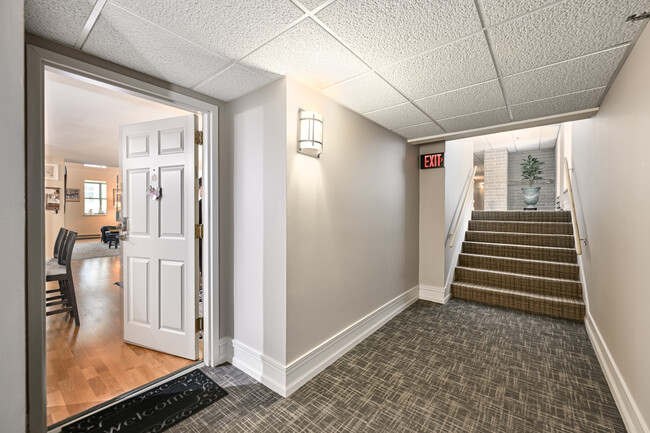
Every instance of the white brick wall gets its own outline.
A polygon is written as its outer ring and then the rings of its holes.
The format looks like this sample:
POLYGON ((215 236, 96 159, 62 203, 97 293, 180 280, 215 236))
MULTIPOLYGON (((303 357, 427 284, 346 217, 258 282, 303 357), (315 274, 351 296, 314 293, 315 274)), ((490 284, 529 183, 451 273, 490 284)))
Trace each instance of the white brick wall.
POLYGON ((484 152, 484 173, 485 177, 484 200, 484 210, 506 210, 508 207, 508 152, 506 148, 488 151, 484 152))

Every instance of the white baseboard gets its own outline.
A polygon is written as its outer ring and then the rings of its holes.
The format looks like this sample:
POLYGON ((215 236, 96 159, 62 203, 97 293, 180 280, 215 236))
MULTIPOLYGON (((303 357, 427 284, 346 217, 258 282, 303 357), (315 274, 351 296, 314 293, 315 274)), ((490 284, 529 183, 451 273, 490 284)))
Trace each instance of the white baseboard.
POLYGON ((233 343, 232 338, 228 337, 224 337, 219 340, 219 357, 214 365, 218 365, 224 363, 232 363, 233 359, 233 343))
POLYGON ((415 286, 372 312, 289 364, 287 368, 287 387, 286 392, 287 396, 294 392, 304 384, 338 359, 394 317, 418 300, 418 286, 415 286))
POLYGON ((430 301, 442 304, 444 304, 449 300, 450 296, 450 292, 446 290, 446 287, 440 287, 423 285, 419 285, 419 299, 430 301))
POLYGON ((585 321, 585 325, 589 336, 612 393, 628 432, 633 433, 650 433, 650 430, 632 396, 594 320, 588 311, 585 321))
POLYGON ((394 317, 419 299, 419 287, 415 286, 367 315, 289 364, 284 366, 279 362, 236 340, 232 340, 233 353, 232 364, 285 398, 290 395, 394 317))

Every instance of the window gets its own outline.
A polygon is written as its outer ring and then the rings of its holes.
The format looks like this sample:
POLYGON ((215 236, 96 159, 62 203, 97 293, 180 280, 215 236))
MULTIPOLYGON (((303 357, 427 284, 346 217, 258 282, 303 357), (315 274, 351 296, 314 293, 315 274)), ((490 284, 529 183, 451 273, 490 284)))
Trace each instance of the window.
POLYGON ((103 215, 107 214, 107 187, 106 182, 98 181, 84 181, 84 211, 85 215, 103 215))

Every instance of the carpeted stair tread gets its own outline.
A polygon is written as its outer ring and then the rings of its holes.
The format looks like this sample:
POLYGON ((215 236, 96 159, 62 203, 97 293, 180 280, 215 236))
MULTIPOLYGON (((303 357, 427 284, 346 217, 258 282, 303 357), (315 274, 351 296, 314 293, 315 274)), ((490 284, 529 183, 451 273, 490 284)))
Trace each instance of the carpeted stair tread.
POLYGON ((497 271, 492 270, 457 266, 455 273, 455 281, 502 288, 512 290, 551 296, 578 299, 582 299, 582 289, 580 281, 558 278, 551 278, 525 274, 497 271))
POLYGON ((554 247, 570 248, 574 247, 574 237, 571 235, 547 234, 506 232, 486 231, 476 231, 468 230, 465 235, 465 240, 486 243, 496 243, 522 245, 528 245, 554 247))
POLYGON ((525 259, 551 261, 565 263, 577 263, 577 256, 574 248, 564 248, 526 245, 474 242, 466 240, 463 244, 462 251, 463 253, 525 259))
POLYGON ((577 264, 552 261, 547 261, 504 257, 485 255, 461 253, 459 256, 458 266, 472 268, 484 269, 496 271, 532 275, 543 277, 563 279, 579 281, 579 268, 577 264))
POLYGON ((472 220, 512 221, 524 221, 547 222, 571 222, 571 213, 568 211, 472 211, 472 220))
POLYGON ((571 223, 563 222, 546 222, 524 221, 505 221, 483 220, 469 220, 469 230, 474 231, 506 232, 521 233, 552 234, 573 235, 573 228, 571 223))
POLYGON ((546 296, 487 286, 462 282, 454 282, 451 286, 452 296, 458 298, 500 307, 520 310, 533 313, 572 320, 582 321, 584 319, 585 311, 584 303, 580 300, 551 296, 546 296))

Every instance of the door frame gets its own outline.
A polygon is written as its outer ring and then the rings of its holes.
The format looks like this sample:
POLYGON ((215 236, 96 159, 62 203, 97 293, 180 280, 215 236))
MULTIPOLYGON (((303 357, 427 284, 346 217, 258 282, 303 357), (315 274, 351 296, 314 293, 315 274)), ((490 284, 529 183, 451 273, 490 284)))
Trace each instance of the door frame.
POLYGON ((44 71, 47 66, 99 81, 134 95, 197 113, 201 116, 204 140, 202 157, 203 163, 202 176, 205 193, 202 209, 202 221, 211 223, 205 226, 203 242, 203 260, 204 340, 203 361, 207 366, 214 366, 221 362, 225 354, 220 353, 219 336, 219 162, 219 117, 224 106, 223 102, 78 51, 26 33, 25 62, 26 86, 26 180, 26 252, 27 402, 27 423, 29 432, 42 433, 47 431, 45 299, 45 262, 44 139, 44 71))

